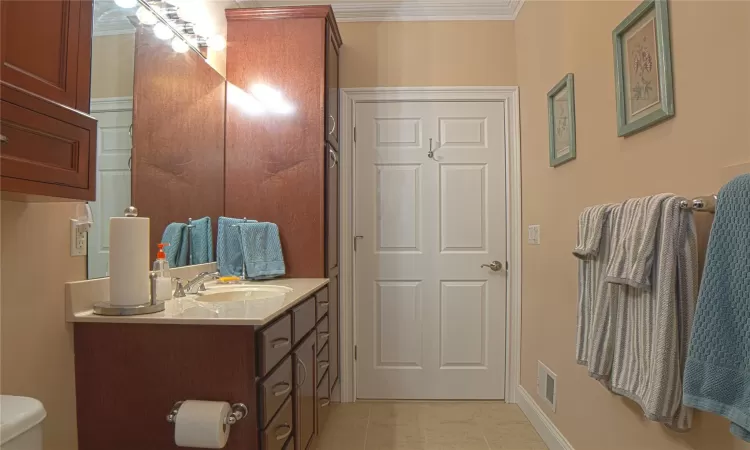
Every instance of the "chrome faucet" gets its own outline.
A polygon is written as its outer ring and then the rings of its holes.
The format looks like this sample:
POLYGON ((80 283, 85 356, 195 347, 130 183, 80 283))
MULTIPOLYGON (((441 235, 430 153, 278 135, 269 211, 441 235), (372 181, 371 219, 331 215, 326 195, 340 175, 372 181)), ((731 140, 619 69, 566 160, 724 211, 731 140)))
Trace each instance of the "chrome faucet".
POLYGON ((209 280, 218 279, 220 276, 219 272, 201 272, 198 276, 186 282, 182 279, 176 277, 176 288, 174 294, 174 298, 179 298, 184 297, 189 294, 197 294, 199 290, 204 291, 206 290, 204 283, 209 280))

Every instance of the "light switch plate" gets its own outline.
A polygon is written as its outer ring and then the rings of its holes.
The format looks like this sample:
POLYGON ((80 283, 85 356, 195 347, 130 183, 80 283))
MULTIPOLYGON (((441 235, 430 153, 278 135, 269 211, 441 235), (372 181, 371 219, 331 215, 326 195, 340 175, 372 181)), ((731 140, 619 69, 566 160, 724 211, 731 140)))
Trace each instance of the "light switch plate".
POLYGON ((77 226, 79 222, 75 219, 70 219, 70 252, 71 256, 87 256, 87 241, 88 233, 85 231, 81 231, 81 228, 77 226))
POLYGON ((540 243, 540 225, 529 225, 528 228, 528 243, 534 245, 539 245, 540 243))

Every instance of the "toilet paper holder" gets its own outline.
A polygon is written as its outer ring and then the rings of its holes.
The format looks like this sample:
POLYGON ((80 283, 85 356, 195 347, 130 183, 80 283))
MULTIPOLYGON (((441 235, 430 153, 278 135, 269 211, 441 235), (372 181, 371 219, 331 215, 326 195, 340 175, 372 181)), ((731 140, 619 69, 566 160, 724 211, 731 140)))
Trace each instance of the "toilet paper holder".
MULTIPOLYGON (((231 405, 232 412, 228 414, 224 421, 225 424, 230 425, 234 425, 238 421, 242 419, 248 415, 248 409, 246 405, 242 403, 235 403, 231 405)), ((183 402, 184 401, 177 401, 173 406, 170 412, 166 417, 167 422, 171 423, 175 423, 178 412, 183 402)))

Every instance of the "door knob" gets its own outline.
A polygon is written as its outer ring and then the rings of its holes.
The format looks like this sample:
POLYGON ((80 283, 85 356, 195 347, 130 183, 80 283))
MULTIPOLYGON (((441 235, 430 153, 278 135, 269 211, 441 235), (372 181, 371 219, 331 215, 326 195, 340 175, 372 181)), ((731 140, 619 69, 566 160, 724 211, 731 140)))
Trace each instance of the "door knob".
POLYGON ((3 144, 5 144, 9 142, 9 140, 6 136, 2 135, 0 135, 0 142, 3 144))
POLYGON ((491 269, 493 271, 499 271, 502 269, 502 265, 503 264, 498 261, 493 261, 489 264, 483 264, 479 267, 487 267, 491 269))

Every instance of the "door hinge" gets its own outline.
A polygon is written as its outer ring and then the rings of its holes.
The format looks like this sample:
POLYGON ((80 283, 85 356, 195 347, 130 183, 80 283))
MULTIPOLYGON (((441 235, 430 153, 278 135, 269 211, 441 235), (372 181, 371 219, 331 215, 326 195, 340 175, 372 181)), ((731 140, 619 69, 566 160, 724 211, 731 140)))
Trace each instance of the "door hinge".
POLYGON ((356 362, 357 359, 357 347, 355 344, 354 349, 354 358, 356 362))
POLYGON ((354 136, 354 141, 356 144, 357 139, 356 126, 355 126, 353 130, 354 136))

